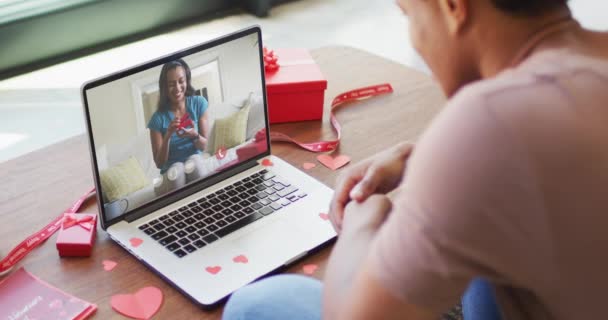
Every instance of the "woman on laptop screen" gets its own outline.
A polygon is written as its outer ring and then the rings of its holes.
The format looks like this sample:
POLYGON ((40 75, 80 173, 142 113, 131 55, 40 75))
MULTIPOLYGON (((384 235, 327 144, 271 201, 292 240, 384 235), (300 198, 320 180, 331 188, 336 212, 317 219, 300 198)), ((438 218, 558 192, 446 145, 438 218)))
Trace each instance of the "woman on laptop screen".
POLYGON ((181 58, 167 63, 162 67, 159 79, 159 94, 158 109, 152 116, 148 124, 150 135, 154 162, 163 175, 170 170, 170 180, 183 180, 179 184, 183 184, 186 180, 179 177, 184 175, 184 164, 189 158, 193 160, 201 154, 208 142, 209 129, 207 112, 208 102, 204 97, 194 95, 194 89, 191 83, 191 72, 189 66, 181 58))

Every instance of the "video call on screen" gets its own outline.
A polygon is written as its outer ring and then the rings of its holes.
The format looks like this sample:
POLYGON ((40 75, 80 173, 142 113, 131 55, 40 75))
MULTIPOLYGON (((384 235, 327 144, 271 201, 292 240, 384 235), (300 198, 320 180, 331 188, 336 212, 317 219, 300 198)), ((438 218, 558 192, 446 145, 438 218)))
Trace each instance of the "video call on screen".
POLYGON ((251 34, 191 55, 183 57, 87 90, 86 95, 105 216, 106 220, 111 220, 169 193, 175 192, 187 185, 215 174, 266 151, 267 147, 265 136, 261 133, 265 126, 262 78, 257 34, 251 34))

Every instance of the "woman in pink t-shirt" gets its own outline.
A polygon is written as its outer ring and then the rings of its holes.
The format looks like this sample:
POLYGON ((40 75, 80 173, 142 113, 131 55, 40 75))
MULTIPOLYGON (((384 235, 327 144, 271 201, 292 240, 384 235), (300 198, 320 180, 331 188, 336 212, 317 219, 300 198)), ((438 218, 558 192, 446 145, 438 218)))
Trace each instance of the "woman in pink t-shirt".
POLYGON ((411 41, 432 70, 450 100, 415 146, 404 143, 345 170, 337 182, 329 216, 340 235, 329 261, 323 285, 307 278, 284 275, 256 283, 234 294, 225 309, 225 319, 435 319, 462 299, 464 319, 599 319, 605 317, 604 289, 608 286, 608 231, 608 200, 608 50, 608 34, 584 30, 573 18, 565 0, 398 0, 398 4, 409 17, 411 41), (384 194, 397 188, 396 194, 390 198, 384 194))

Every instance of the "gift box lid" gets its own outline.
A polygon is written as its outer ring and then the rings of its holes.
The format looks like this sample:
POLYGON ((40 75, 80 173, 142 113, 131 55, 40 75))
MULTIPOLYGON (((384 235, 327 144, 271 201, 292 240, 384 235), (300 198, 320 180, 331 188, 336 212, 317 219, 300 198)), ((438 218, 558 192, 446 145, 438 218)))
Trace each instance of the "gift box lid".
POLYGON ((312 58, 308 50, 297 48, 291 48, 287 49, 275 49, 275 54, 278 58, 279 70, 266 73, 266 84, 268 93, 272 93, 298 91, 326 90, 327 86, 327 81, 323 75, 319 67, 312 58))

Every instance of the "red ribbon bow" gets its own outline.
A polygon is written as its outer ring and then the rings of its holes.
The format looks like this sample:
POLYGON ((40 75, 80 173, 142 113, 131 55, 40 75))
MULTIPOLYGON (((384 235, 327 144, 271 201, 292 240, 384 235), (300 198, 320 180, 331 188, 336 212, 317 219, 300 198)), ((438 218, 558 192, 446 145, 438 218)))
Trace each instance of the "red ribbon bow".
POLYGON ((179 129, 184 129, 188 127, 193 126, 193 122, 190 117, 189 114, 190 113, 187 113, 179 119, 180 123, 179 125, 179 129))
POLYGON ((263 50, 263 56, 265 71, 268 72, 273 72, 277 71, 280 67, 278 63, 278 56, 275 55, 275 52, 264 47, 263 50))
POLYGON ((62 229, 67 229, 76 225, 78 225, 88 231, 92 230, 94 218, 95 217, 87 215, 82 215, 66 213, 63 220, 62 225, 62 229))

